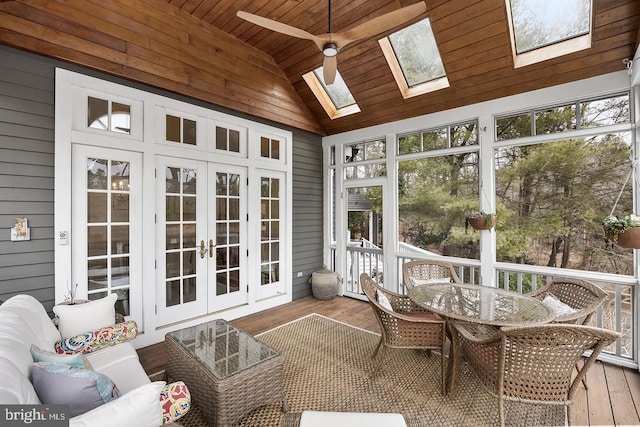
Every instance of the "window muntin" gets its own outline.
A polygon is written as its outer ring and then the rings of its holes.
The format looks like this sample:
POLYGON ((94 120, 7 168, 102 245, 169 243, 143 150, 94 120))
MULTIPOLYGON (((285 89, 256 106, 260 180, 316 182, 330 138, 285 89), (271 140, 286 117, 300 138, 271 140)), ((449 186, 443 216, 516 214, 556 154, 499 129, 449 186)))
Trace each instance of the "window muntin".
POLYGON ((428 18, 425 18, 378 41, 404 98, 407 98, 444 88, 449 86, 441 56, 428 18))
POLYGON ((631 122, 630 107, 630 93, 585 100, 579 100, 575 102, 558 106, 542 108, 529 111, 500 116, 495 119, 496 139, 498 141, 528 137, 536 135, 561 133, 586 128, 594 128, 631 122))
POLYGON ((464 123, 454 124, 436 128, 424 130, 398 136, 398 154, 402 155, 429 151, 454 147, 460 147, 478 145, 478 126, 476 120, 464 123))
POLYGON ((327 86, 324 82, 323 73, 323 68, 320 67, 303 75, 304 79, 328 115, 332 119, 342 117, 360 112, 360 109, 338 70, 336 76, 333 84, 327 86))
POLYGON ((591 47, 591 30, 592 0, 569 0, 560 2, 552 0, 506 0, 506 6, 509 25, 514 63, 516 68, 539 62, 591 47))

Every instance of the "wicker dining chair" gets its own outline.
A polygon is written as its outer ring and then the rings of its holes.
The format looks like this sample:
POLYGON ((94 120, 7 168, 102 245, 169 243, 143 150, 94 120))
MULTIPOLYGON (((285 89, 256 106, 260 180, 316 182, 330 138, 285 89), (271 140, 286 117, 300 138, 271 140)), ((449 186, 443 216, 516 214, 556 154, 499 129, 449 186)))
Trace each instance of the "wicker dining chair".
POLYGON ((404 263, 402 267, 403 275, 403 282, 406 289, 410 289, 417 285, 454 282, 461 282, 452 264, 443 261, 423 260, 416 260, 404 263))
POLYGON ((598 307, 605 302, 608 296, 606 292, 593 283, 585 280, 566 278, 557 278, 547 285, 527 295, 540 300, 544 300, 549 294, 576 311, 572 313, 562 314, 553 319, 553 323, 563 323, 587 325, 595 314, 598 307))
MULTIPOLYGON (((544 301, 546 297, 554 297, 562 303, 574 310, 573 314, 570 312, 558 315, 551 323, 559 323, 587 325, 595 315, 599 306, 605 302, 608 297, 607 293, 599 287, 593 283, 585 280, 566 278, 557 278, 547 285, 527 295, 535 298, 544 301)), ((582 381, 585 389, 588 389, 586 377, 582 381)), ((575 369, 579 369, 578 364, 575 369)))
POLYGON ((381 337, 372 355, 374 359, 379 356, 375 372, 379 371, 388 348, 420 349, 440 351, 441 371, 442 395, 446 394, 445 378, 446 374, 445 349, 446 344, 445 321, 437 318, 431 313, 415 304, 406 296, 389 291, 380 286, 367 274, 363 273, 360 277, 360 284, 371 306, 381 330, 381 337), (381 354, 377 356, 380 349, 382 349, 381 354))
POLYGON ((492 334, 485 334, 484 325, 452 321, 451 325, 454 350, 455 365, 459 366, 463 356, 488 391, 499 399, 500 425, 505 426, 505 400, 534 404, 571 405, 579 384, 602 350, 616 340, 621 334, 608 330, 580 325, 550 324, 522 327, 503 327, 492 334), (586 350, 593 350, 574 377, 573 368, 586 350))

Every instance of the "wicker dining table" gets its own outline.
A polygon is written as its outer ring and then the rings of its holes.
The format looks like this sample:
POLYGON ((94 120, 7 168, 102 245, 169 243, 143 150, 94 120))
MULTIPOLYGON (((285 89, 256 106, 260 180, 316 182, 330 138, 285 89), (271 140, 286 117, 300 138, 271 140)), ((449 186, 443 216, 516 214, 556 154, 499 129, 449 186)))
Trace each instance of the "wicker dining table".
POLYGON ((252 410, 261 406, 274 403, 282 403, 283 412, 289 411, 284 389, 283 357, 280 353, 222 319, 217 319, 204 323, 165 334, 165 343, 167 354, 167 362, 165 376, 170 379, 184 381, 190 391, 192 400, 202 412, 211 426, 233 426, 252 410))
MULTIPOLYGON (((408 293, 409 298, 416 304, 438 315, 446 320, 457 320, 484 325, 487 328, 478 328, 488 335, 495 333, 500 326, 528 326, 549 323, 557 316, 553 308, 539 300, 522 294, 493 287, 461 283, 444 283, 419 285, 410 289, 408 293)), ((457 350, 452 345, 447 371, 447 387, 449 391, 455 389, 460 368, 457 357, 453 353, 457 350)), ((452 332, 447 321, 449 337, 452 332)))

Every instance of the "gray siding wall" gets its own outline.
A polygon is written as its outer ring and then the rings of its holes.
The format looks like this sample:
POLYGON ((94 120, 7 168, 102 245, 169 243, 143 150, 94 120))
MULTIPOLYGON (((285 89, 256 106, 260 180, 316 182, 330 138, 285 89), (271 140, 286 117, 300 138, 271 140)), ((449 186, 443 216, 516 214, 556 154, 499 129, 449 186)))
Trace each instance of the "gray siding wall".
MULTIPOLYGON (((60 67, 215 109, 231 114, 235 113, 168 93, 106 76, 99 73, 6 47, 0 45, 0 301, 19 293, 32 294, 50 310, 54 303, 54 117, 54 86, 55 67, 60 67), (27 216, 31 230, 31 240, 24 242, 10 242, 10 231, 18 216, 27 216)), ((293 133, 293 299, 311 294, 310 274, 322 266, 322 152, 320 136, 289 128, 293 133), (297 277, 299 271, 303 276, 297 277)), ((240 116, 254 120, 248 116, 240 116)))
POLYGON ((54 248, 53 233, 54 217, 54 67, 37 57, 3 47, 0 51, 0 299, 4 300, 17 293, 28 293, 40 300, 50 310, 54 302, 54 248), (30 229, 31 241, 11 242, 10 229, 15 225, 15 217, 26 216, 30 229))

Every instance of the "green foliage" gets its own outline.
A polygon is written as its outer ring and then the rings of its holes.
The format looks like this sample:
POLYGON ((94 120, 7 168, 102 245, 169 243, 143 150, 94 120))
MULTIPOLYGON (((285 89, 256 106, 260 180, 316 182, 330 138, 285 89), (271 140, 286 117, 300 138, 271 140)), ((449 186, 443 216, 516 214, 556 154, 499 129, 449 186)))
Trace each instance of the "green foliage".
POLYGON ((618 239, 618 236, 622 233, 633 227, 640 227, 640 216, 633 214, 630 214, 619 217, 613 215, 609 215, 604 218, 602 222, 606 237, 615 243, 618 239))

